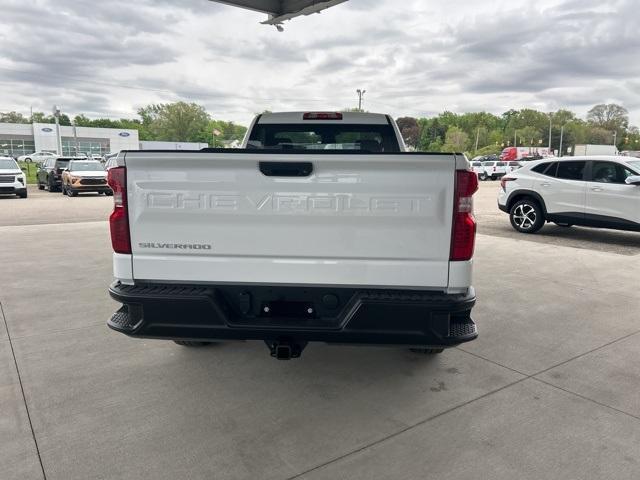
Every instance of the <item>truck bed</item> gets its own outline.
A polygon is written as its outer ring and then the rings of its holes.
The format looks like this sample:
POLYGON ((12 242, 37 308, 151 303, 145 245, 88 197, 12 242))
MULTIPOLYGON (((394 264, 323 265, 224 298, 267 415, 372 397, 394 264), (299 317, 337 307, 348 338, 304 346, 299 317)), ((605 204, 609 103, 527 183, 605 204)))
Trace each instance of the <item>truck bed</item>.
POLYGON ((454 154, 311 152, 224 150, 220 151, 177 152, 153 151, 127 152, 118 159, 126 168, 132 254, 130 258, 133 280, 153 283, 291 285, 404 288, 445 291, 449 284, 449 265, 456 170, 465 159, 454 154))

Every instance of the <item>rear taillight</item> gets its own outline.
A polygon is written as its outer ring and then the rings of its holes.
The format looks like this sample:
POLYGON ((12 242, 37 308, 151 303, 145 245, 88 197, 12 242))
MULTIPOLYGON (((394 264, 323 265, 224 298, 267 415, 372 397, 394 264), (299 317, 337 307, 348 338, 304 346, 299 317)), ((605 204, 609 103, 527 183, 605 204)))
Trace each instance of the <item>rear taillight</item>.
POLYGON ((107 180, 110 187, 113 191, 114 207, 109 219, 112 244, 113 249, 115 253, 131 254, 131 248, 127 202, 126 175, 126 167, 122 166, 112 168, 108 170, 107 180))
POLYGON ((343 120, 343 115, 339 112, 308 112, 303 114, 303 120, 343 120))
POLYGON ((466 261, 472 258, 474 250, 476 230, 476 222, 473 213, 473 195, 478 189, 478 179, 474 172, 466 170, 457 170, 454 200, 454 209, 450 257, 450 261, 466 261))
POLYGON ((506 184, 507 182, 516 180, 516 178, 502 176, 500 183, 502 189, 506 191, 506 184))

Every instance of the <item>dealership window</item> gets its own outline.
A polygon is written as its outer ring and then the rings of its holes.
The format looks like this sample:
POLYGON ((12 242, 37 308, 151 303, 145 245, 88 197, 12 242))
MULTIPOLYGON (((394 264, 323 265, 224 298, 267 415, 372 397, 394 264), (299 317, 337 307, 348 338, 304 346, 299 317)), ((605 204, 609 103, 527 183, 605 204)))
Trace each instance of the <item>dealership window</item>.
POLYGON ((62 145, 63 155, 71 156, 80 153, 103 155, 110 152, 110 144, 108 139, 78 139, 77 141, 72 137, 62 137, 61 141, 62 145))
POLYGON ((12 137, 5 135, 0 136, 0 155, 9 155, 15 157, 35 152, 34 142, 32 137, 20 138, 12 137))

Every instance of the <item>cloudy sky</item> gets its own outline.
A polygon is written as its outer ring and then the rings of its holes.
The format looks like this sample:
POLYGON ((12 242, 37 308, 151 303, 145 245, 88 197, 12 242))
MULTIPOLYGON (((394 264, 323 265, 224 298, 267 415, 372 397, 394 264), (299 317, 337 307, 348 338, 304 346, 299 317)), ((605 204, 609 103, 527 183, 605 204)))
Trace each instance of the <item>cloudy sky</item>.
POLYGON ((316 15, 298 18, 286 24, 284 34, 259 23, 267 17, 262 14, 199 0, 0 0, 0 111, 15 110, 28 114, 30 107, 49 112, 52 104, 59 104, 65 113, 115 118, 134 116, 137 108, 153 102, 191 101, 204 105, 213 117, 247 124, 254 113, 264 110, 325 110, 357 106, 356 88, 367 89, 364 108, 396 115, 428 116, 446 109, 457 112, 486 110, 496 113, 527 107, 548 111, 566 107, 583 115, 594 103, 619 102, 629 109, 632 124, 640 125, 640 9, 637 0, 491 0, 352 0, 316 15))

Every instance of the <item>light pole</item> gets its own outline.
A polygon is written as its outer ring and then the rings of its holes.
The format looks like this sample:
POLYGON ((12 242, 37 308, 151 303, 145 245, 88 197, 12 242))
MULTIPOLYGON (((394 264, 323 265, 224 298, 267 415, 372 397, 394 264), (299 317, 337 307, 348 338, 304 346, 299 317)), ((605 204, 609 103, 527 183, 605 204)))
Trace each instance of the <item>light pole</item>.
POLYGON ((361 111, 362 109, 362 104, 364 95, 366 92, 366 90, 357 89, 358 99, 358 110, 361 111))
POLYGON ((60 108, 56 105, 54 105, 52 110, 55 122, 56 128, 56 151, 58 155, 62 155, 62 147, 60 130, 59 119, 61 113, 60 108))
POLYGON ((564 126, 564 125, 561 126, 560 139, 559 152, 559 156, 562 157, 563 138, 564 126))
POLYGON ((75 149, 75 155, 78 156, 79 154, 79 144, 77 135, 76 124, 74 120, 73 125, 73 130, 75 149))
POLYGON ((613 144, 614 146, 617 145, 617 131, 618 130, 614 131, 613 136, 613 144))
POLYGON ((517 147, 517 130, 515 130, 514 133, 514 147, 517 147))
POLYGON ((551 151, 552 131, 552 122, 553 112, 550 112, 549 115, 549 130, 548 145, 549 155, 551 151))

